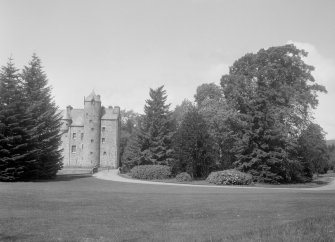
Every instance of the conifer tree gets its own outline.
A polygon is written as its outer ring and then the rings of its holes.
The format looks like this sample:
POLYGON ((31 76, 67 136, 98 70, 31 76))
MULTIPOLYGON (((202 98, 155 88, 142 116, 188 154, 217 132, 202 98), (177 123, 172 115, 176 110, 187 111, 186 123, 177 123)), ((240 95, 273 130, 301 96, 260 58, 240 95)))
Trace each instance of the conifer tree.
POLYGON ((6 66, 2 66, 0 76, 0 181, 10 181, 27 180, 36 176, 37 168, 37 163, 35 159, 35 151, 31 141, 31 134, 33 130, 33 123, 31 117, 27 112, 24 104, 23 93, 19 76, 18 71, 10 59, 6 66))
POLYGON ((173 172, 176 173, 183 172, 187 172, 193 177, 206 177, 214 166, 213 157, 213 143, 207 127, 206 122, 196 109, 192 108, 185 116, 174 138, 175 160, 173 166, 173 172))
POLYGON ((41 178, 51 178, 55 176, 58 170, 62 169, 62 157, 60 148, 61 138, 60 132, 61 122, 60 113, 51 96, 51 90, 48 84, 47 76, 42 69, 41 60, 34 54, 28 66, 25 66, 22 74, 25 96, 29 104, 27 109, 31 114, 34 119, 35 132, 34 133, 34 145, 38 151, 35 158, 38 162, 39 176, 41 178))
POLYGON ((150 89, 150 99, 146 100, 146 104, 144 109, 145 115, 144 115, 139 136, 139 141, 141 145, 141 158, 144 164, 163 164, 168 165, 172 160, 172 153, 171 142, 175 125, 174 124, 171 113, 169 110, 169 105, 165 104, 167 99, 166 92, 163 85, 155 90, 150 89))

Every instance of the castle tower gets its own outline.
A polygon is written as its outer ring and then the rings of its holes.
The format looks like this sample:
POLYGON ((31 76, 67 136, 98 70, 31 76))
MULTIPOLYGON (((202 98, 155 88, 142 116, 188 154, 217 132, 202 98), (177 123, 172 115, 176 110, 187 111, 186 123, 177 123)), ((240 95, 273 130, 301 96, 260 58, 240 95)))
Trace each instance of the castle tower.
POLYGON ((83 157, 84 167, 95 167, 99 166, 100 158, 100 130, 101 122, 100 124, 101 116, 101 103, 100 96, 95 94, 93 90, 92 92, 88 97, 84 98, 84 125, 83 150, 84 152, 83 157))

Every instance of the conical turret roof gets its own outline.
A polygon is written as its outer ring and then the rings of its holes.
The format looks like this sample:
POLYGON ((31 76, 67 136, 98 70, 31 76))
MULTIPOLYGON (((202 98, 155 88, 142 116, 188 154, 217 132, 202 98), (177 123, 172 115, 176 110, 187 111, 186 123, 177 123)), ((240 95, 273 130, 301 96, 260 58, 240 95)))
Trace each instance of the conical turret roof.
POLYGON ((92 90, 91 94, 85 98, 85 101, 90 101, 94 100, 95 101, 99 101, 100 103, 100 95, 96 95, 94 90, 92 90))

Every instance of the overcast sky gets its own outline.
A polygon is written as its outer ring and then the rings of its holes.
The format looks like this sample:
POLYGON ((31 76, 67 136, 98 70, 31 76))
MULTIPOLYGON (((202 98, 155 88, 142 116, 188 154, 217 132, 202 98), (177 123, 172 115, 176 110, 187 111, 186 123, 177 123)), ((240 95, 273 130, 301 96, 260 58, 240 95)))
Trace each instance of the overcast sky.
POLYGON ((306 62, 316 67, 314 74, 318 83, 325 85, 328 91, 328 95, 320 95, 320 104, 315 113, 316 121, 328 132, 327 139, 335 139, 335 45, 335 1, 331 0, 274 1, 268 0, 221 0, 171 0, 167 1, 151 0, 90 1, 80 0, 0 0, 0 65, 5 65, 11 55, 18 68, 22 68, 30 59, 34 51, 41 59, 58 106, 64 108, 70 104, 76 108, 83 108, 83 97, 88 95, 93 90, 102 96, 103 105, 119 106, 123 109, 132 109, 141 113, 150 88, 156 88, 164 84, 168 94, 168 100, 173 107, 186 98, 192 100, 197 86, 203 83, 214 82, 219 85, 220 77, 228 71, 228 67, 236 60, 249 52, 255 52, 262 48, 293 43, 309 52, 306 62))

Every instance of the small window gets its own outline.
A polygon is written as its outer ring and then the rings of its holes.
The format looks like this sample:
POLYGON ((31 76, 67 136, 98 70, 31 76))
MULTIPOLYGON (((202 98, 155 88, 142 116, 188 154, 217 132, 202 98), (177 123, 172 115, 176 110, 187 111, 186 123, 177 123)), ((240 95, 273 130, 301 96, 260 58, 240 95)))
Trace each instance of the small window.
POLYGON ((95 142, 93 141, 95 140, 91 139, 91 143, 95 142))
POLYGON ((73 133, 72 135, 73 139, 76 139, 76 133, 73 133))
POLYGON ((102 138, 102 143, 105 143, 105 138, 102 138))
POLYGON ((92 120, 89 120, 89 123, 92 123, 92 120))
POLYGON ((74 144, 71 148, 71 152, 74 153, 76 153, 76 146, 74 144))
POLYGON ((92 126, 91 131, 94 131, 94 128, 92 126))
POLYGON ((93 155, 93 152, 90 152, 91 155, 93 155))
POLYGON ((81 133, 81 140, 83 140, 84 134, 85 133, 81 133))
POLYGON ((102 127, 102 132, 103 132, 107 129, 105 127, 102 127))
POLYGON ((103 151, 103 155, 106 155, 108 153, 104 152, 103 151))
POLYGON ((81 147, 83 150, 83 143, 81 147))

